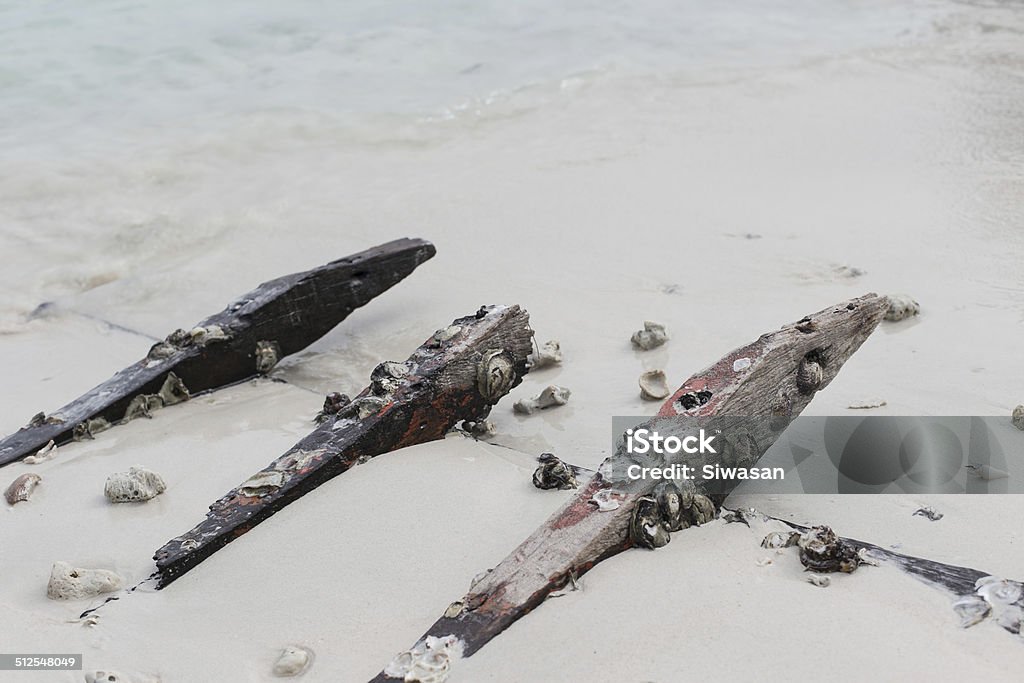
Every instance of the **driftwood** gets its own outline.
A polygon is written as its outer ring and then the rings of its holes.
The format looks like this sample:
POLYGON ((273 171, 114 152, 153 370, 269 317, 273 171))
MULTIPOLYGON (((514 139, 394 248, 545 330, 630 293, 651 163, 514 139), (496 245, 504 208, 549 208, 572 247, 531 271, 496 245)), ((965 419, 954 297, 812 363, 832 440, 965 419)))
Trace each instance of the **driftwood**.
POLYGON ((492 405, 521 381, 533 345, 528 313, 517 306, 482 307, 475 315, 455 320, 452 325, 437 332, 403 363, 384 362, 373 371, 370 385, 336 413, 270 465, 211 505, 206 519, 189 532, 170 541, 155 553, 158 587, 165 587, 211 554, 294 501, 348 469, 382 453, 441 438, 461 421, 484 418, 492 405))
MULTIPOLYGON (((944 591, 960 599, 953 607, 961 617, 961 626, 968 627, 980 622, 994 612, 998 625, 1013 634, 1020 634, 1024 615, 1024 583, 1012 580, 1005 580, 983 571, 894 552, 874 544, 846 537, 838 537, 839 541, 859 553, 866 552, 872 560, 889 565, 931 586, 944 591)), ((781 522, 801 533, 809 531, 811 527, 774 517, 764 517, 781 522)))
MULTIPOLYGON (((468 657, 547 598, 603 560, 634 546, 636 516, 656 501, 651 495, 659 482, 649 479, 630 479, 624 475, 625 467, 636 460, 621 446, 607 459, 580 492, 499 564, 472 585, 467 595, 452 604, 411 650, 402 653, 373 681, 416 680, 415 668, 424 659, 431 668, 446 658, 448 652, 468 657)), ((751 427, 744 440, 746 464, 752 464, 769 448, 791 419, 799 414, 817 392, 829 384, 845 361, 856 351, 883 318, 889 302, 883 297, 868 295, 806 317, 729 354, 714 365, 691 378, 663 405, 658 417, 646 424, 666 433, 679 430, 674 416, 683 415, 706 419, 718 416, 744 416, 751 427)), ((694 524, 715 515, 708 499, 698 490, 691 506, 695 512, 694 524)), ((693 456, 691 464, 720 462, 726 454, 693 456)), ((728 484, 713 495, 718 502, 729 492, 728 484)))
POLYGON ((58 446, 73 439, 92 438, 92 434, 124 420, 150 415, 153 409, 188 399, 190 395, 243 381, 270 370, 278 359, 301 350, 328 332, 355 310, 407 277, 416 267, 436 254, 433 245, 423 240, 402 238, 332 262, 312 270, 284 276, 263 284, 229 305, 226 309, 200 322, 191 332, 179 330, 152 347, 147 356, 49 416, 39 412, 26 427, 0 441, 0 467, 38 451, 52 441, 58 446))

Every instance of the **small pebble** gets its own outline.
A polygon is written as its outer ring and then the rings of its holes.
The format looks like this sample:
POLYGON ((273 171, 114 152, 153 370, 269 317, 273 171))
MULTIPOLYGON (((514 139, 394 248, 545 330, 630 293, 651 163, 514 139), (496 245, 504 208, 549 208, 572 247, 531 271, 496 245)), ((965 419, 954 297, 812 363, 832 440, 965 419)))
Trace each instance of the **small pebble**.
POLYGON ((662 346, 669 338, 665 326, 659 323, 651 321, 644 321, 644 329, 636 331, 631 337, 631 343, 636 347, 643 350, 649 350, 662 346))
POLYGON ((567 388, 554 385, 549 385, 537 396, 531 399, 521 399, 512 406, 515 413, 528 415, 541 410, 563 405, 567 403, 572 392, 567 388))
POLYGON ((272 671, 275 676, 282 677, 292 677, 297 676, 304 672, 309 665, 312 658, 310 651, 305 648, 296 646, 288 646, 283 650, 275 663, 272 671))
POLYGON ((527 364, 530 370, 537 370, 546 367, 561 364, 562 360, 562 355, 559 341, 555 340, 549 340, 542 345, 528 356, 527 360, 527 364))
POLYGON ((76 568, 66 562, 58 561, 53 564, 47 588, 47 597, 53 600, 75 600, 94 597, 101 594, 113 592, 121 589, 124 584, 124 579, 114 572, 109 570, 76 568))
POLYGON ((1012 412, 1011 423, 1018 429, 1024 431, 1024 405, 1018 405, 1012 412))
POLYGON ((920 311, 920 306, 914 299, 907 295, 903 294, 889 295, 889 307, 885 315, 885 320, 894 322, 918 315, 920 311))
POLYGON ((943 518, 943 513, 938 512, 931 507, 924 507, 917 510, 913 513, 913 516, 921 516, 926 518, 931 521, 937 521, 943 518))

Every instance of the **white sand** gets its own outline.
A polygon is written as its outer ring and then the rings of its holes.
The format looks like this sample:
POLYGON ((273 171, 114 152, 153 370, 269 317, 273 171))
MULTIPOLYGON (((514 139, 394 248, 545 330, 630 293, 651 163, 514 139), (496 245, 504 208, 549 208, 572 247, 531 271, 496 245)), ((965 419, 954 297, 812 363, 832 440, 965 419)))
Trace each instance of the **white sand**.
MULTIPOLYGON (((6 294, 0 309, 0 433, 13 431, 39 410, 52 410, 143 355, 152 341, 90 319, 94 316, 155 337, 195 322, 258 283, 398 236, 419 236, 435 241, 438 257, 275 372, 290 385, 261 381, 215 393, 60 450, 52 462, 2 468, 2 485, 29 470, 44 478, 32 501, 0 512, 0 650, 85 653, 87 667, 131 672, 139 681, 266 681, 279 649, 294 643, 316 651, 308 681, 365 681, 420 635, 479 571, 496 564, 571 494, 532 489, 530 456, 457 438, 382 456, 307 495, 161 592, 140 591, 102 608, 96 627, 74 621, 89 604, 47 601, 45 584, 53 561, 115 569, 134 582, 151 573, 153 551, 200 520, 209 504, 306 434, 326 390, 359 391, 377 361, 404 358, 435 329, 485 303, 518 303, 529 309, 539 339, 561 339, 565 365, 531 376, 495 409, 496 441, 532 455, 551 449, 570 462, 594 466, 608 454, 611 415, 653 412, 638 396, 635 379, 645 369, 662 368, 674 385, 739 344, 824 306, 868 291, 909 293, 922 304, 919 319, 881 327, 807 411, 824 416, 874 396, 888 401, 876 414, 1006 414, 1024 399, 1024 243, 1019 106, 1024 89, 1021 17, 1009 10, 944 6, 942 18, 888 45, 763 69, 721 69, 637 82, 611 73, 542 86, 544 107, 522 93, 413 131, 408 142, 373 143, 304 132, 331 122, 287 112, 255 114, 222 136, 217 120, 151 150, 143 137, 96 160, 84 152, 54 164, 27 164, 0 186, 11 229, 0 233, 6 294), (141 464, 163 475, 169 490, 145 505, 110 506, 102 496, 105 477, 141 464), (510 405, 551 382, 572 388, 570 405, 524 419, 510 405), (627 339, 645 318, 667 323, 673 339, 656 352, 636 353, 627 339), (26 320, 38 302, 57 299, 48 317, 26 320)), ((866 567, 822 590, 805 583, 796 554, 761 550, 762 530, 718 522, 682 533, 658 553, 631 551, 601 564, 583 578, 583 591, 549 601, 456 668, 450 681, 672 681, 697 679, 1016 680, 1024 663, 1022 642, 989 622, 961 631, 946 595, 890 569, 866 567)), ((1018 497, 777 496, 731 501, 909 553, 1024 580, 1024 541, 1018 497), (924 503, 946 514, 935 524, 910 514, 924 503)), ((5 674, 3 680, 82 681, 82 673, 5 674)))

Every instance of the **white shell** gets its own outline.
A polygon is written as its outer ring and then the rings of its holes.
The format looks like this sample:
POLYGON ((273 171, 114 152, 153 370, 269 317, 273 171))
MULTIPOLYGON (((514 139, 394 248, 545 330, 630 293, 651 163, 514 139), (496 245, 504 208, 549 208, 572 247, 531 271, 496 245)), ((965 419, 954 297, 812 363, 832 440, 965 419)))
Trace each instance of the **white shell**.
POLYGON ((272 492, 284 484, 285 477, 283 473, 278 471, 262 471, 257 473, 244 482, 239 486, 239 490, 242 495, 249 496, 261 496, 272 492))
POLYGON ((566 404, 572 392, 567 388, 554 385, 548 385, 539 395, 532 399, 521 399, 513 405, 514 412, 520 414, 531 414, 537 411, 566 404))
POLYGON ((452 660, 461 657, 463 647, 461 642, 454 634, 442 637, 428 636, 411 649, 398 654, 383 671, 387 676, 400 679, 407 683, 445 683, 450 672, 452 660))
POLYGON ((751 366, 751 362, 750 358, 745 357, 737 359, 733 363, 732 368, 734 372, 739 372, 747 369, 751 366))
POLYGON ((537 370, 549 366, 561 364, 562 360, 562 355, 559 341, 555 340, 549 340, 542 345, 535 351, 530 354, 527 359, 527 365, 532 370, 537 370))
POLYGON ((655 401, 664 399, 669 396, 670 392, 665 373, 661 370, 651 370, 641 374, 639 378, 640 394, 642 399, 655 401))
POLYGON ((219 325, 211 325, 206 327, 196 327, 191 330, 189 334, 193 342, 200 345, 204 345, 209 343, 226 340, 228 336, 219 325))
POLYGON ((889 302, 889 307, 885 315, 885 320, 894 322, 918 315, 920 311, 920 307, 918 303, 908 295, 904 294, 897 294, 888 296, 889 302))
POLYGON ((114 572, 108 570, 75 568, 65 562, 59 561, 54 563, 47 588, 47 597, 54 600, 75 600, 94 597, 100 594, 113 592, 121 589, 124 584, 124 579, 114 572))
POLYGON ((887 402, 883 399, 877 398, 872 398, 868 399, 865 399, 853 402, 846 407, 849 409, 871 409, 886 406, 887 402))
POLYGON ((616 498, 614 493, 609 489, 601 489, 592 496, 591 501, 597 505, 599 511, 603 512, 612 511, 620 507, 620 501, 616 498))
POLYGON ((814 586, 825 588, 830 586, 831 582, 830 578, 828 576, 817 574, 809 574, 806 580, 814 586))
POLYGON ((283 649, 273 667, 272 672, 275 676, 282 677, 293 677, 302 674, 308 667, 312 659, 312 655, 311 651, 303 647, 295 646, 288 646, 283 649))
POLYGON ((964 628, 968 628, 979 623, 991 614, 992 608, 988 602, 978 595, 973 594, 962 597, 953 604, 954 610, 960 618, 960 626, 964 628))
POLYGON ((107 478, 104 489, 104 495, 112 503, 136 502, 150 500, 166 490, 166 484, 160 475, 142 467, 131 467, 128 472, 116 473, 107 478))
POLYGON ((644 329, 634 332, 631 338, 631 343, 635 346, 643 350, 649 350, 663 345, 669 338, 667 331, 664 325, 651 321, 644 321, 644 329))
POLYGON ((27 456, 23 461, 27 464, 37 464, 53 458, 56 454, 57 447, 54 440, 51 439, 49 442, 34 455, 27 456))

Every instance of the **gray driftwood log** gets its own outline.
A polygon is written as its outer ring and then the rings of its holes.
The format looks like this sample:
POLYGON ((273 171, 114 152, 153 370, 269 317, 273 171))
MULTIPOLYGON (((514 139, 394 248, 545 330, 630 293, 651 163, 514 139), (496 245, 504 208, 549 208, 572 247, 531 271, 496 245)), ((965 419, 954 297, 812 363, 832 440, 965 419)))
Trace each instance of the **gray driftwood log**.
MULTIPOLYGON (((374 681, 417 680, 416 667, 435 668, 451 653, 468 657, 548 597, 602 561, 637 544, 636 524, 658 503, 655 480, 625 477, 625 467, 636 460, 621 444, 579 493, 501 562, 472 585, 466 595, 450 605, 443 615, 411 649, 400 654, 374 681)), ((679 434, 679 415, 705 419, 727 416, 743 416, 750 428, 736 451, 716 455, 668 456, 677 462, 695 465, 732 460, 748 467, 762 455, 819 390, 827 386, 883 318, 888 306, 887 299, 872 294, 842 303, 801 319, 730 353, 715 364, 687 380, 663 406, 658 416, 646 424, 665 434, 679 434)), ((710 500, 699 491, 690 491, 690 523, 702 523, 715 513, 710 500)), ((728 485, 714 494, 717 503, 728 493, 728 485)), ((659 520, 651 519, 651 529, 663 523, 659 520)))
POLYGON ((527 369, 526 360, 533 347, 528 313, 517 306, 481 307, 477 314, 455 320, 449 327, 439 330, 404 362, 383 362, 372 372, 370 385, 279 458, 211 505, 205 520, 185 534, 174 539, 155 552, 158 588, 165 587, 207 557, 292 502, 350 468, 380 454, 443 437, 461 421, 483 418, 497 401, 520 382, 527 369))
POLYGON ((0 441, 0 467, 38 451, 52 440, 58 446, 74 439, 87 438, 117 422, 140 416, 149 416, 154 409, 185 400, 191 395, 243 381, 270 370, 277 360, 301 350, 327 333, 354 311, 407 277, 422 263, 436 254, 432 243, 417 239, 400 239, 354 254, 308 271, 287 275, 265 283, 201 322, 191 331, 178 330, 153 346, 145 357, 49 416, 39 412, 27 426, 0 441))
MULTIPOLYGON (((1012 634, 1020 634, 1024 617, 1024 583, 1010 579, 1005 579, 977 569, 943 563, 928 559, 894 552, 874 544, 845 537, 837 537, 837 545, 845 546, 862 558, 865 551, 871 559, 880 564, 887 564, 933 587, 950 594, 958 599, 952 606, 961 619, 961 627, 970 627, 992 616, 998 625, 1012 634)), ((766 518, 781 522, 803 534, 813 528, 767 515, 766 518)))

